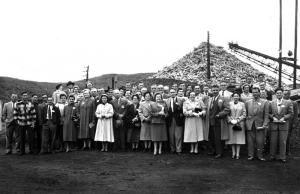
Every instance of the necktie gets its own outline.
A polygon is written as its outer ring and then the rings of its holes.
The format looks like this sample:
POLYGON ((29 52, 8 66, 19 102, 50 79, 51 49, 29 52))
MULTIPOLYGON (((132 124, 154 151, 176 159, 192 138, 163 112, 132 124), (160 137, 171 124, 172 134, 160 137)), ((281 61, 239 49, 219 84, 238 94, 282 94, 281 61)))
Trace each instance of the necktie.
POLYGON ((48 119, 51 120, 52 119, 51 110, 50 106, 48 106, 47 115, 48 113, 48 119))
POLYGON ((174 106, 173 108, 174 98, 171 98, 171 103, 170 101, 171 105, 171 109, 173 113, 174 111, 174 106))
POLYGON ((222 96, 224 97, 224 89, 222 92, 222 96))
POLYGON ((210 108, 211 110, 214 104, 215 98, 214 96, 211 102, 210 108))

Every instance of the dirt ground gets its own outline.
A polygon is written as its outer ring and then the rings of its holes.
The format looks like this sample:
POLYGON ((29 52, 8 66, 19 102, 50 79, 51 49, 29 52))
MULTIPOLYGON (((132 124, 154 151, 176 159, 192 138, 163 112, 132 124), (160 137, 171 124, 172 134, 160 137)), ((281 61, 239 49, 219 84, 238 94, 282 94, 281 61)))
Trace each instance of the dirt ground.
POLYGON ((69 153, 60 153, 49 155, 26 155, 22 156, 14 155, 4 155, 5 150, 1 147, 0 164, 0 193, 118 193, 213 193, 217 192, 226 193, 300 193, 300 150, 285 164, 277 162, 269 162, 247 161, 245 152, 240 160, 232 160, 229 153, 222 159, 215 159, 203 153, 196 155, 191 155, 187 153, 180 156, 166 153, 159 156, 153 156, 152 153, 132 152, 104 153, 96 151, 76 151, 69 153))

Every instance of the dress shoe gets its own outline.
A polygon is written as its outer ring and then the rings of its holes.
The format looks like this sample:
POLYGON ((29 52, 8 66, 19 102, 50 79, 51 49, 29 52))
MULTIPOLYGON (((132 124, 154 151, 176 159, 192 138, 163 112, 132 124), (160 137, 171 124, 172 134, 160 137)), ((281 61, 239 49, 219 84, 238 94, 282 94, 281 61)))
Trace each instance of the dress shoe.
POLYGON ((261 161, 266 161, 266 159, 262 157, 257 159, 261 161))
POLYGON ((8 151, 4 154, 8 155, 12 154, 12 151, 10 150, 8 151))
POLYGON ((269 161, 275 161, 277 159, 275 157, 271 156, 269 159, 269 161))
POLYGON ((236 160, 239 160, 240 158, 240 156, 236 156, 236 160))
POLYGON ((181 152, 177 152, 175 153, 179 156, 183 154, 181 152))
POLYGON ((29 152, 27 153, 31 155, 35 153, 33 151, 29 151, 29 152))
POLYGON ((221 154, 217 154, 215 157, 215 159, 218 159, 222 157, 222 155, 221 154))
POLYGON ((248 159, 250 161, 251 161, 255 158, 253 156, 249 156, 248 159))
POLYGON ((286 163, 287 162, 286 159, 281 159, 279 160, 283 163, 286 163))

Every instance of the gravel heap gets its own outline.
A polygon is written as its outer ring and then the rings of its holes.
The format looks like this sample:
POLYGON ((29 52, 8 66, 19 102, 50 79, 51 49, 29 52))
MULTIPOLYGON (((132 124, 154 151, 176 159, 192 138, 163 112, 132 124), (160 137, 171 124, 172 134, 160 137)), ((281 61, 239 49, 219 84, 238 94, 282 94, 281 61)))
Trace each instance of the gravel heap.
MULTIPOLYGON (((192 82, 203 83, 206 79, 207 47, 207 43, 203 41, 200 45, 180 59, 169 66, 164 67, 163 70, 159 71, 155 74, 148 78, 156 78, 173 79, 192 82)), ((210 48, 211 52, 211 78, 214 82, 218 83, 223 79, 227 77, 231 78, 236 77, 237 81, 242 77, 249 75, 253 76, 255 79, 260 72, 256 69, 254 69, 251 65, 240 60, 234 55, 227 52, 223 47, 217 46, 211 44, 210 48)), ((274 78, 266 76, 268 82, 274 81, 274 78)))

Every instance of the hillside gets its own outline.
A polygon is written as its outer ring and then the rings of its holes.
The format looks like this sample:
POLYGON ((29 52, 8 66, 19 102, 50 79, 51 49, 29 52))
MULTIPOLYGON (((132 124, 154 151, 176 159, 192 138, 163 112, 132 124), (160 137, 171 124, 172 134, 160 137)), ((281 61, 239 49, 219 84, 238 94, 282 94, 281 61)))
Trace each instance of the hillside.
MULTIPOLYGON (((49 96, 55 90, 55 86, 59 83, 37 82, 33 81, 23 80, 7 77, 0 77, 0 100, 4 101, 5 102, 9 100, 11 93, 15 93, 19 94, 24 91, 28 91, 30 95, 35 94, 33 93, 40 95, 44 93, 48 94, 49 96)), ((118 85, 124 85, 128 81, 133 83, 137 83, 139 81, 144 80, 148 77, 154 74, 152 73, 138 73, 136 74, 107 74, 96 77, 90 79, 94 84, 97 88, 111 86, 111 79, 112 77, 117 75, 118 77, 118 85)), ((84 88, 85 84, 84 80, 75 81, 75 83, 78 84, 80 88, 84 88)))
MULTIPOLYGON (((206 80, 207 46, 206 48, 207 42, 202 42, 202 43, 191 52, 190 52, 171 65, 165 67, 152 76, 148 77, 151 79, 156 78, 175 79, 193 82, 202 82, 206 80)), ((229 53, 222 47, 216 46, 211 44, 210 48, 211 50, 211 76, 213 80, 217 80, 224 77, 230 77, 234 76, 243 77, 249 75, 256 76, 259 72, 258 70, 253 68, 250 64, 245 63, 237 58, 235 55, 229 53)), ((268 76, 267 76, 268 80, 274 79, 268 76)))

